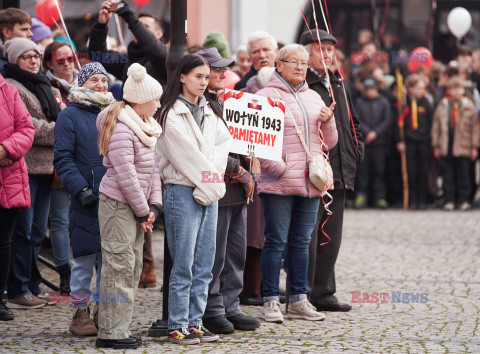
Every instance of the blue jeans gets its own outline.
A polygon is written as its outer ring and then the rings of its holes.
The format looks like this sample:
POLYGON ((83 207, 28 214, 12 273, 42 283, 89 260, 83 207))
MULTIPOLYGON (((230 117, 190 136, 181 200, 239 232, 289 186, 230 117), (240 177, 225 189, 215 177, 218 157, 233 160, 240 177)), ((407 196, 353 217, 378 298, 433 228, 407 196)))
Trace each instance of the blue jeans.
POLYGON ((262 290, 265 301, 275 300, 279 302, 279 279, 284 251, 286 246, 286 258, 288 271, 290 302, 297 302, 307 297, 308 250, 312 233, 315 227, 316 219, 320 202, 320 197, 311 198, 292 195, 277 195, 261 193, 260 197, 262 201, 265 220, 265 244, 262 251, 262 279, 263 285, 262 290))
POLYGON ((37 266, 37 262, 43 239, 46 232, 50 206, 50 202, 52 175, 29 175, 29 181, 31 197, 31 208, 24 210, 20 210, 18 214, 12 240, 11 266, 7 284, 8 298, 11 299, 29 293, 36 295, 40 293, 41 276, 37 266))
POLYGON ((212 277, 212 269, 215 257, 216 231, 218 212, 218 203, 214 202, 208 206, 204 206, 196 202, 192 195, 194 188, 186 186, 169 184, 165 188, 163 195, 163 204, 168 245, 173 261, 173 265, 170 277, 169 292, 169 314, 168 323, 169 329, 181 328, 190 325, 194 326, 201 324, 206 305, 208 293, 208 287, 212 277))
POLYGON ((93 298, 96 304, 98 305, 100 301, 100 286, 102 263, 102 253, 99 252, 85 256, 81 256, 73 259, 73 265, 71 273, 71 279, 70 283, 72 303, 77 307, 87 307, 91 294, 90 286, 95 266, 97 266, 96 273, 96 290, 93 294, 93 298))
POLYGON ((50 213, 50 237, 52 245, 52 248, 55 259, 55 264, 58 268, 69 263, 70 259, 70 240, 68 227, 69 225, 69 211, 70 197, 68 192, 64 187, 58 189, 52 188, 51 192, 50 213))

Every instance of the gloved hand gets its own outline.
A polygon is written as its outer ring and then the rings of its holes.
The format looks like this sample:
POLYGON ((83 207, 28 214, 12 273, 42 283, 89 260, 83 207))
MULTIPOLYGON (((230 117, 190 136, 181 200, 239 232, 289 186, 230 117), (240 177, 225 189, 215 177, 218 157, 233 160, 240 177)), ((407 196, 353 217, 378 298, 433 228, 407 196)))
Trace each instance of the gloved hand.
POLYGON ((125 1, 125 5, 117 10, 117 14, 123 18, 127 23, 128 25, 132 25, 137 19, 136 15, 128 5, 125 1))
POLYGON ((77 196, 78 200, 79 200, 82 207, 88 207, 92 205, 96 202, 97 199, 93 193, 93 189, 89 188, 85 190, 80 192, 77 196))

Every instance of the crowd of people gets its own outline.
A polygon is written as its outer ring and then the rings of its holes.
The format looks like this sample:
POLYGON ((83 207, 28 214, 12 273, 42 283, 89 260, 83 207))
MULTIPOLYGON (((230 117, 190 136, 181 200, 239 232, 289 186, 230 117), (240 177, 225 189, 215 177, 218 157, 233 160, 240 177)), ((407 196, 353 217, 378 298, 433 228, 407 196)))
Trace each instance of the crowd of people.
MULTIPOLYGON (((104 1, 92 28, 87 57, 79 58, 72 42, 62 36, 54 40, 52 30, 20 9, 10 8, 0 11, 0 112, 0 295, 6 291, 6 301, 0 301, 0 320, 14 320, 12 309, 34 309, 56 304, 57 299, 40 288, 41 275, 36 262, 48 229, 63 294, 69 295, 75 308, 68 331, 78 336, 97 335, 96 346, 128 349, 140 347, 142 339, 129 331, 137 288, 157 286, 152 249, 152 230, 161 218, 173 263, 168 291, 168 325, 170 341, 180 344, 212 342, 236 330, 254 330, 261 325, 259 319, 244 315, 239 304, 261 306, 263 320, 282 324, 285 318, 319 321, 325 319, 324 311, 349 311, 351 306, 336 299, 335 264, 340 250, 345 205, 383 208, 403 202, 402 174, 408 186, 409 207, 422 209, 442 200, 444 210, 470 210, 478 184, 475 171, 480 145, 479 96, 480 52, 461 46, 455 60, 445 65, 438 62, 410 73, 407 68, 366 60, 360 64, 346 59, 332 34, 322 30, 302 33, 299 43, 281 45, 267 31, 254 32, 231 59, 228 43, 218 32, 210 34, 203 45, 191 48, 167 78, 168 43, 163 39, 164 27, 160 19, 144 12, 137 16, 126 4, 104 1), (226 82, 237 90, 283 100, 286 108, 281 162, 229 153, 230 134, 223 113, 222 95, 226 82), (306 145, 312 154, 328 153, 334 181, 329 208, 323 206, 325 190, 318 189, 309 179, 306 145), (124 19, 135 38, 122 53, 111 50, 107 34, 113 10, 124 19), (216 183, 205 183, 204 172, 235 177, 216 183), (279 289, 280 269, 288 273, 287 290, 279 289), (98 60, 116 55, 126 55, 127 60, 98 60), (263 174, 276 177, 266 182, 256 177, 263 174)), ((360 52, 372 58, 377 49, 369 31, 359 33, 360 52)))

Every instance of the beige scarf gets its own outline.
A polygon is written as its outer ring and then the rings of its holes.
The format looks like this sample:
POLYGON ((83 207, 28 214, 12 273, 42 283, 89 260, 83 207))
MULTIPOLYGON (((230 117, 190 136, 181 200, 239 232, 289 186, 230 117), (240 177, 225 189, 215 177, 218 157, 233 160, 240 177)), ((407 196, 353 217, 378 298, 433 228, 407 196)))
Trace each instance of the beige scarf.
POLYGON ((137 136, 145 145, 150 147, 154 147, 162 131, 161 127, 153 117, 149 117, 146 123, 129 105, 125 105, 125 108, 121 112, 118 117, 118 121, 119 121, 127 125, 137 136))

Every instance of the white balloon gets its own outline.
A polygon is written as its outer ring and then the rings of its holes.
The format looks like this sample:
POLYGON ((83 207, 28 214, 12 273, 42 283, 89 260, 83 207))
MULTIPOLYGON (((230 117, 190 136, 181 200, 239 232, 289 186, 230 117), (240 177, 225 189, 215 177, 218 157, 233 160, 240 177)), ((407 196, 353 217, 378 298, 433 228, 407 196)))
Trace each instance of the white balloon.
POLYGON ((450 31, 453 35, 459 39, 463 38, 469 31, 472 24, 472 18, 469 12, 465 8, 461 7, 457 7, 452 9, 448 15, 447 20, 447 25, 450 31))

